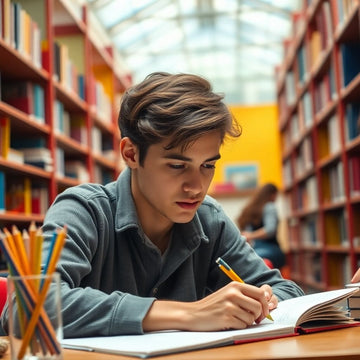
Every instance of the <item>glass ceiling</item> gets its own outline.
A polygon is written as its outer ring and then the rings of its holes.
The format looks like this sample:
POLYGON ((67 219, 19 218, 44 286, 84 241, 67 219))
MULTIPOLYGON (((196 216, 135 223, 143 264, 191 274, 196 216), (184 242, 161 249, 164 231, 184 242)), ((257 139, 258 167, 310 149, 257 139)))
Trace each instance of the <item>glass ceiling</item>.
POLYGON ((254 104, 276 102, 274 67, 282 62, 283 54, 282 41, 291 33, 291 12, 299 8, 300 0, 121 0, 87 0, 90 8, 106 30, 132 74, 135 84, 140 81, 148 74, 154 71, 183 72, 195 73, 206 77, 212 84, 215 91, 224 93, 227 104, 254 104))

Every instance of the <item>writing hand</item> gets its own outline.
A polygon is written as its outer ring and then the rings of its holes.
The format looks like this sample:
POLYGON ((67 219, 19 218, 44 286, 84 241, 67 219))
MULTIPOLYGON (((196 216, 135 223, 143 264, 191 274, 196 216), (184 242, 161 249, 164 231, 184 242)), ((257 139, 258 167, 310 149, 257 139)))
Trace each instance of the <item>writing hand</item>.
MULTIPOLYGON (((251 325, 255 322, 258 323, 262 321, 269 312, 269 306, 264 289, 260 288, 250 285, 237 282, 232 282, 221 289, 203 299, 193 303, 192 304, 193 323, 192 330, 199 331, 209 331, 231 329, 241 329, 251 325)), ((268 291, 269 299, 272 300, 272 292, 270 286, 264 288, 268 291)))
POLYGON ((269 309, 270 310, 272 310, 276 308, 278 304, 278 298, 272 292, 272 287, 266 284, 260 287, 265 293, 265 297, 267 301, 269 309))
POLYGON ((243 329, 255 323, 261 322, 269 313, 269 309, 277 306, 277 298, 272 293, 272 288, 268 285, 264 285, 259 288, 255 286, 235 281, 232 281, 224 287, 200 300, 192 302, 185 302, 158 300, 154 301, 143 321, 143 327, 144 331, 152 331, 174 329, 188 331, 217 331, 231 329, 243 329))

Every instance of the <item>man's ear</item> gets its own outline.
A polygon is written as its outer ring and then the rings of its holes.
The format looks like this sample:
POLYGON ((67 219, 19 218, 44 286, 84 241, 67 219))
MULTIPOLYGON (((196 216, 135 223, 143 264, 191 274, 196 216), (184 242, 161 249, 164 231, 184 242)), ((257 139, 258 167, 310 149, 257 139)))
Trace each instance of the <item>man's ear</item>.
POLYGON ((138 147, 134 144, 132 142, 129 137, 125 137, 121 139, 120 146, 120 151, 123 158, 126 164, 131 168, 135 168, 138 164, 137 165, 138 153, 138 147))

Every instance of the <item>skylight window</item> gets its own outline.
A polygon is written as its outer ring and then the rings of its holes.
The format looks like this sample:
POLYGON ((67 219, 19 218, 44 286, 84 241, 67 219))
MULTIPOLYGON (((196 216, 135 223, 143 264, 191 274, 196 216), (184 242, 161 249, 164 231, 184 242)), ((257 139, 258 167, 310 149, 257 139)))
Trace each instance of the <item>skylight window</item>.
POLYGON ((87 0, 92 10, 107 30, 119 53, 132 73, 134 82, 140 81, 148 74, 154 71, 187 72, 203 75, 213 83, 215 91, 225 93, 225 102, 242 104, 274 102, 276 98, 274 74, 274 68, 281 61, 283 54, 282 41, 291 34, 291 12, 299 8, 301 1, 297 0, 147 0, 129 0, 125 1, 113 0, 87 0), (251 95, 245 95, 247 90, 251 95))

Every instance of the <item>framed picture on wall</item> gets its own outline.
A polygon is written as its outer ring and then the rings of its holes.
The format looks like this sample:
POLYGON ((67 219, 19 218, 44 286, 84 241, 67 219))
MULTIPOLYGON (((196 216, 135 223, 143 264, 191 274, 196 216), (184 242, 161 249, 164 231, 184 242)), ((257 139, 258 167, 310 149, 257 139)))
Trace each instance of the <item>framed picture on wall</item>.
POLYGON ((225 173, 225 179, 226 183, 230 183, 234 185, 235 188, 240 190, 247 189, 252 189, 257 187, 259 183, 259 177, 258 164, 254 163, 248 164, 240 163, 242 164, 237 164, 225 165, 224 169, 225 173))

